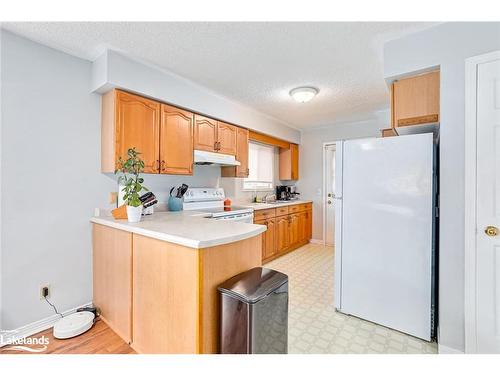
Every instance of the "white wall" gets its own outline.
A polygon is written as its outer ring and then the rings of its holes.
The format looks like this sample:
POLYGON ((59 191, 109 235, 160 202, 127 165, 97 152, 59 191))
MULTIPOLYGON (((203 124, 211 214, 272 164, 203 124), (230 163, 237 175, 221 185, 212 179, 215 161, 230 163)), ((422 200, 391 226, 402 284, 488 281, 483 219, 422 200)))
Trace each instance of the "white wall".
POLYGON ((94 62, 93 67, 92 88, 97 92, 103 93, 115 87, 121 88, 189 109, 215 118, 245 127, 295 143, 300 143, 300 132, 290 127, 284 123, 217 94, 210 90, 172 73, 132 59, 112 50, 108 50, 94 62))
POLYGON ((464 87, 465 58, 500 49, 500 23, 448 23, 386 43, 384 51, 384 77, 395 77, 439 65, 441 73, 440 170, 439 288, 439 344, 463 352, 465 347, 464 336, 464 189, 464 87))
POLYGON ((1 226, 2 250, 1 275, 3 316, 2 329, 13 329, 34 321, 53 315, 52 308, 39 299, 39 285, 48 283, 52 286, 53 301, 62 311, 91 301, 91 245, 89 220, 95 206, 105 204, 107 192, 114 188, 113 180, 99 173, 100 111, 100 96, 90 93, 90 63, 53 50, 6 32, 1 31, 2 53, 2 82, 1 195, 2 217, 1 226))
MULTIPOLYGON (((54 315, 52 308, 39 299, 39 285, 47 283, 51 284, 52 301, 63 311, 86 303, 92 300, 91 229, 89 221, 95 207, 109 207, 107 201, 109 192, 117 189, 115 176, 100 173, 100 95, 92 92, 93 64, 20 37, 1 29, 1 89, 0 180, 1 197, 0 236, 0 324, 2 329, 13 329, 54 315)), ((252 122, 261 123, 254 129, 269 130, 277 136, 297 142, 300 138, 300 133, 236 103, 231 102, 189 82, 195 101, 191 102, 190 86, 182 86, 179 97, 167 97, 180 106, 205 105, 199 110, 245 126, 252 122), (209 104, 214 104, 218 109, 213 113, 209 104)), ((220 168, 212 166, 195 166, 193 176, 145 176, 145 184, 165 203, 170 186, 184 182, 191 186, 217 186, 220 180, 220 168)), ((148 94, 163 99, 163 93, 171 93, 172 88, 163 91, 161 85, 174 82, 161 79, 165 73, 124 59, 126 75, 120 75, 117 70, 115 78, 130 75, 131 86, 124 82, 123 87, 148 94), (151 92, 149 88, 157 88, 159 92, 151 92)))
POLYGON ((369 137, 376 137, 380 136, 380 129, 388 127, 390 123, 389 115, 388 111, 383 111, 374 116, 373 120, 342 124, 336 124, 329 127, 320 128, 302 132, 301 139, 301 143, 299 147, 299 172, 300 178, 297 184, 298 190, 301 194, 301 198, 313 201, 313 231, 312 238, 318 240, 323 240, 323 143, 346 139, 369 137))

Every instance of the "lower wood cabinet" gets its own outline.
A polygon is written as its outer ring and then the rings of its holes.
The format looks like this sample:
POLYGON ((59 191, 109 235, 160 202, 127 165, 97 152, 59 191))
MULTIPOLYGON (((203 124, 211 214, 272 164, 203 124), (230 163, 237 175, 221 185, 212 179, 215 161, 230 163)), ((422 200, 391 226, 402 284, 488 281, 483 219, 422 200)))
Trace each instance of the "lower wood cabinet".
POLYGON ((289 215, 289 228, 290 238, 289 240, 290 244, 294 244, 300 241, 299 232, 299 214, 293 214, 289 215))
POLYGON ((101 309, 101 317, 113 331, 119 335, 127 343, 132 343, 132 233, 117 230, 105 226, 93 224, 93 303, 101 309))
POLYGON ((264 233, 262 241, 262 261, 267 262, 308 243, 312 236, 312 205, 309 203, 280 207, 273 209, 259 210, 255 212, 255 218, 254 223, 267 226, 267 231, 264 233))
POLYGON ((267 227, 267 231, 262 235, 262 259, 266 259, 271 257, 275 255, 276 251, 276 239, 275 232, 276 222, 274 218, 270 219, 258 220, 255 221, 256 224, 264 225, 267 227))
MULTIPOLYGON (((217 288, 221 283, 234 276, 262 264, 262 243, 270 244, 274 243, 272 219, 268 223, 269 232, 264 241, 261 234, 250 238, 231 243, 197 249, 175 244, 98 224, 93 224, 93 304, 101 309, 101 318, 125 341, 130 344, 135 351, 141 354, 194 354, 198 353, 209 354, 218 353, 220 330, 219 325, 220 309, 217 288)), ((269 247, 267 251, 273 251, 273 247, 269 247)))
POLYGON ((288 214, 287 216, 283 216, 276 218, 276 235, 277 239, 276 248, 277 253, 281 253, 287 249, 289 245, 289 219, 288 214))

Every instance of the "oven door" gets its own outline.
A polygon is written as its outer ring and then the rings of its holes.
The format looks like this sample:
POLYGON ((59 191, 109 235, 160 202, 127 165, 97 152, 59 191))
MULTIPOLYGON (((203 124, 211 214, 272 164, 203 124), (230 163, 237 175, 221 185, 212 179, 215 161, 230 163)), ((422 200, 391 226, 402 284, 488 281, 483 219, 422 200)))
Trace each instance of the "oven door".
POLYGON ((223 216, 214 218, 216 220, 221 220, 237 222, 252 223, 253 223, 253 217, 254 217, 253 213, 243 213, 245 214, 240 214, 223 216))

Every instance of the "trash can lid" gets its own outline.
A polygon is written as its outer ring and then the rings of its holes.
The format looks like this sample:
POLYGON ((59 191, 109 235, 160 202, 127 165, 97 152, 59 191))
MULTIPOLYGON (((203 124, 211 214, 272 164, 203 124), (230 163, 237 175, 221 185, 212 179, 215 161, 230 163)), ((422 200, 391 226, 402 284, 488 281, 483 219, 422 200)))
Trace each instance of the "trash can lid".
POLYGON ((278 271, 261 267, 257 267, 239 274, 227 280, 218 287, 219 292, 225 294, 230 295, 244 302, 252 304, 259 301, 288 281, 288 276, 278 271))

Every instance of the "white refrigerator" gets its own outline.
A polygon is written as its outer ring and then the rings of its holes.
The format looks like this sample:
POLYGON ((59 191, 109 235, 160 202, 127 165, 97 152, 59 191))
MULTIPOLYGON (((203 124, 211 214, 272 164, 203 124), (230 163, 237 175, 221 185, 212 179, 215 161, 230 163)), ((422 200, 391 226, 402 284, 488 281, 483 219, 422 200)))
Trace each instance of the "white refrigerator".
POLYGON ((435 158, 433 133, 393 137, 350 140, 338 142, 336 146, 335 205, 336 224, 335 231, 335 304, 338 311, 354 316, 430 341, 434 335, 434 271, 436 199, 435 158))

